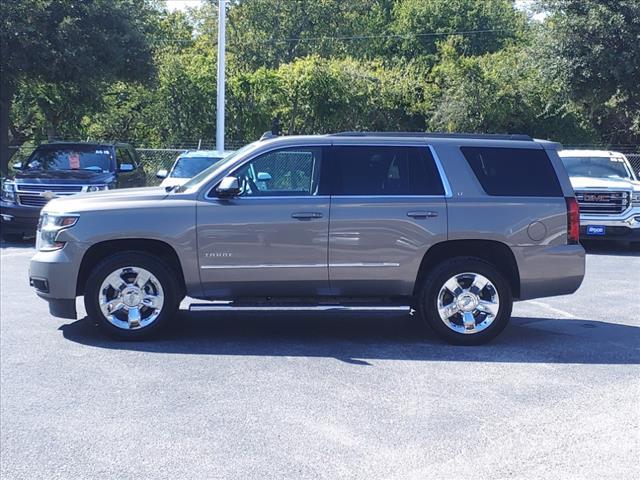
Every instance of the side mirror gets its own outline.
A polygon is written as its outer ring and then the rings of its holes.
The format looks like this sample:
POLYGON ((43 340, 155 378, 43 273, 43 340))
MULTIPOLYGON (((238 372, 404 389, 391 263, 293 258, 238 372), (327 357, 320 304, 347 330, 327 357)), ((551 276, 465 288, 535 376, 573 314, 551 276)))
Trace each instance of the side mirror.
POLYGON ((257 175, 257 180, 260 181, 268 181, 272 180, 272 176, 267 172, 259 172, 257 175))
POLYGON ((22 164, 21 162, 17 162, 13 164, 12 167, 14 170, 18 171, 22 170, 22 164))
POLYGON ((135 167, 134 166, 133 164, 125 163, 121 163, 118 169, 119 172, 129 172, 133 171, 135 167))
POLYGON ((229 197, 237 195, 240 193, 239 181, 237 177, 232 176, 224 177, 216 189, 216 192, 219 197, 229 197))
POLYGON ((156 177, 160 179, 164 179, 167 178, 168 174, 168 170, 166 169, 161 169, 156 173, 156 177))

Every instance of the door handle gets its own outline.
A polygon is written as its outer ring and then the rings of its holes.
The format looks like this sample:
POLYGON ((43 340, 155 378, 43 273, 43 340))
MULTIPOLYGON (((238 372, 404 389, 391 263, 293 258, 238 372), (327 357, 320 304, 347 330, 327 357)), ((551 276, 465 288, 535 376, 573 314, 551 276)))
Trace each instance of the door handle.
POLYGON ((294 212, 291 216, 292 218, 300 220, 307 220, 323 218, 323 214, 319 212, 294 212))
POLYGON ((407 213, 407 217, 417 218, 415 219, 433 218, 438 216, 438 213, 434 211, 411 211, 407 213))

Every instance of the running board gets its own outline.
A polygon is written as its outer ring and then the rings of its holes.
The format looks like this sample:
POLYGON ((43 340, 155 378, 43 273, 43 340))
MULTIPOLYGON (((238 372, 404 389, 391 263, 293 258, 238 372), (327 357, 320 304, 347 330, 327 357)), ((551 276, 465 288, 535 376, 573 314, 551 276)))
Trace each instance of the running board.
POLYGON ((196 303, 189 306, 190 311, 198 312, 205 311, 209 312, 213 311, 220 312, 257 312, 261 311, 278 312, 304 311, 315 312, 321 311, 326 312, 400 312, 411 313, 411 306, 407 305, 356 305, 352 306, 348 305, 281 305, 235 305, 228 303, 218 303, 200 304, 196 303))

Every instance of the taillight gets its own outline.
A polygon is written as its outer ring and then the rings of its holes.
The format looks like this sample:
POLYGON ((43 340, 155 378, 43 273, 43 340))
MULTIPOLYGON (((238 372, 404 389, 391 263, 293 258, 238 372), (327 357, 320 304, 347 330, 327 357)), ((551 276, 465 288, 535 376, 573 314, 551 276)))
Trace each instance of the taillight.
POLYGON ((567 211, 567 244, 579 244, 580 226, 580 218, 579 205, 577 199, 574 197, 566 197, 567 211))

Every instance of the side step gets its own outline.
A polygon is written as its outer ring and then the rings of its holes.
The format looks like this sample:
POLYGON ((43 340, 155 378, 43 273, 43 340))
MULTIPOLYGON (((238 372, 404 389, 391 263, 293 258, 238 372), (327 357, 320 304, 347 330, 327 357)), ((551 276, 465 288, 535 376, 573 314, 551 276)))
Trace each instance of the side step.
POLYGON ((254 305, 244 304, 239 304, 235 305, 231 302, 213 302, 211 303, 194 303, 189 306, 189 311, 200 312, 206 311, 209 312, 258 312, 262 311, 275 312, 307 311, 312 312, 402 312, 409 314, 412 310, 411 306, 407 305, 352 305, 332 304, 310 305, 272 305, 258 304, 254 305))

